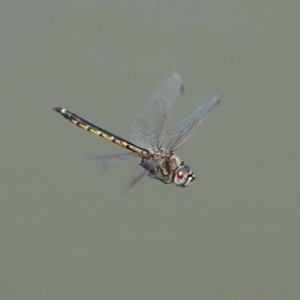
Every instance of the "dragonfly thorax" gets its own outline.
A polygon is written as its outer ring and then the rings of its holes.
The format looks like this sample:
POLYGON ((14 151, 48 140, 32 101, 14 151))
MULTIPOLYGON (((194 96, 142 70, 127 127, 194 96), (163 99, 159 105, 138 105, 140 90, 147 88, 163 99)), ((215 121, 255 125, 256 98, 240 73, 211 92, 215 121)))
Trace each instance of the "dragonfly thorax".
POLYGON ((142 167, 149 171, 148 175, 152 178, 159 180, 166 184, 175 183, 177 186, 186 187, 195 179, 195 175, 194 175, 192 170, 189 166, 185 165, 183 161, 176 155, 172 152, 161 149, 149 149, 146 155, 142 155, 142 160, 140 164, 142 167))

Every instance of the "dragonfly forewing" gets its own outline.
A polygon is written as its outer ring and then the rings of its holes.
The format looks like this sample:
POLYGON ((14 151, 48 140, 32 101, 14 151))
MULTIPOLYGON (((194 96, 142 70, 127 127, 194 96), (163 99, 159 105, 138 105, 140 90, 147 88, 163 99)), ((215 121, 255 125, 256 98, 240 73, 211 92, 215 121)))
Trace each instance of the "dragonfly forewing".
POLYGON ((166 123, 173 109, 178 102, 183 91, 183 82, 181 77, 178 73, 174 73, 165 79, 158 88, 144 104, 141 108, 132 126, 129 140, 143 148, 157 148, 161 147, 166 127, 166 123))

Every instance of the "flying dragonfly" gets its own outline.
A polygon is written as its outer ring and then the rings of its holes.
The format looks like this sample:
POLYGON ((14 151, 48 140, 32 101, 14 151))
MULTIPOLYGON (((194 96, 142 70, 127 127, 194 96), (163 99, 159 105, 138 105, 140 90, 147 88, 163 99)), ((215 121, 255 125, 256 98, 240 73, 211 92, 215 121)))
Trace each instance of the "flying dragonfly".
POLYGON ((131 151, 126 153, 103 155, 97 156, 93 158, 93 163, 100 165, 105 170, 135 158, 140 160, 139 165, 130 180, 125 187, 124 192, 126 192, 132 187, 146 174, 150 177, 166 184, 174 183, 176 185, 183 188, 188 186, 194 181, 196 177, 191 168, 187 165, 174 153, 183 143, 187 141, 209 112, 220 103, 221 96, 218 94, 196 109, 192 114, 173 125, 167 130, 167 122, 184 89, 182 78, 179 74, 174 73, 163 81, 141 108, 132 126, 129 138, 129 141, 111 133, 89 121, 64 108, 58 107, 52 108, 77 126, 92 133, 131 151))

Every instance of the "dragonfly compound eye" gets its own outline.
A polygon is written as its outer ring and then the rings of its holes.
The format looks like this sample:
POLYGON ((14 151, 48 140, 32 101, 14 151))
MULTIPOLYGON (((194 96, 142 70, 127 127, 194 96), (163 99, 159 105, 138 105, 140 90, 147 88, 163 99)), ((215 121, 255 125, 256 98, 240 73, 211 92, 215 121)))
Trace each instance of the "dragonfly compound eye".
POLYGON ((175 184, 182 187, 186 187, 190 185, 193 181, 195 179, 195 175, 190 167, 186 165, 185 165, 178 168, 175 174, 174 181, 175 184))

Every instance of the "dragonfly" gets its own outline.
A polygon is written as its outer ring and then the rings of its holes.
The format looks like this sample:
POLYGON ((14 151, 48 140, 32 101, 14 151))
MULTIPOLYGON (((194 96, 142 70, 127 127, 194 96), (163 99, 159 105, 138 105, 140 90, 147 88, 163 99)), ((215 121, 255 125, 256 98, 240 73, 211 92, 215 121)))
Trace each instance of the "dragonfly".
POLYGON ((179 74, 173 73, 163 81, 141 108, 131 128, 129 139, 127 140, 113 134, 78 115, 64 108, 58 107, 54 107, 53 109, 75 125, 131 151, 126 153, 113 154, 96 156, 92 159, 92 163, 99 165, 105 170, 136 158, 139 159, 139 165, 131 178, 125 187, 123 192, 127 192, 131 188, 142 178, 147 174, 151 178, 158 180, 166 184, 174 183, 175 185, 183 188, 187 187, 194 181, 196 177, 191 167, 184 163, 174 152, 184 144, 191 136, 210 111, 220 103, 221 97, 220 93, 214 96, 188 116, 171 126, 167 130, 167 124, 174 108, 178 102, 184 90, 183 81, 179 74))

